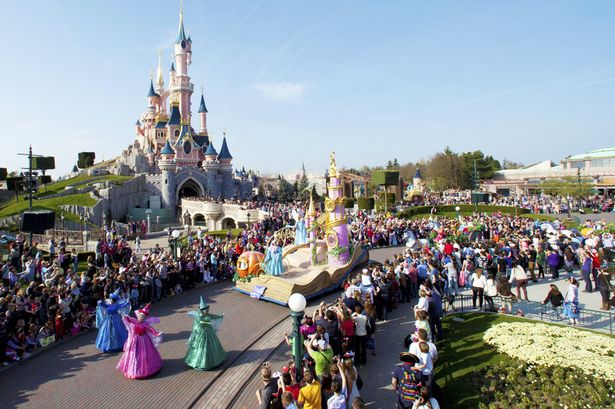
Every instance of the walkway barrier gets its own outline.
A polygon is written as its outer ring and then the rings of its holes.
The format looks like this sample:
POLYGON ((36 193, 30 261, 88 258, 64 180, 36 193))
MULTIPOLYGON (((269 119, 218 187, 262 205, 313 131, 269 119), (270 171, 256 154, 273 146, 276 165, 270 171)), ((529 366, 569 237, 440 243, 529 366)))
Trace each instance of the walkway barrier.
MULTIPOLYGON (((588 309, 581 304, 580 306, 580 316, 578 320, 579 326, 584 328, 608 332, 613 335, 615 328, 615 312, 611 309, 607 311, 588 309)), ((514 298, 512 311, 521 310, 526 318, 542 320, 559 321, 557 314, 550 305, 545 305, 539 302, 533 301, 521 301, 514 298)), ((474 311, 478 311, 478 308, 472 305, 472 294, 460 294, 449 300, 443 296, 443 309, 449 312, 453 309, 459 312, 474 311)), ((493 297, 496 307, 501 307, 504 300, 500 296, 493 297)), ((563 315, 562 308, 559 306, 559 314, 562 323, 567 322, 567 318, 563 315)), ((483 302, 483 308, 487 303, 483 302)))

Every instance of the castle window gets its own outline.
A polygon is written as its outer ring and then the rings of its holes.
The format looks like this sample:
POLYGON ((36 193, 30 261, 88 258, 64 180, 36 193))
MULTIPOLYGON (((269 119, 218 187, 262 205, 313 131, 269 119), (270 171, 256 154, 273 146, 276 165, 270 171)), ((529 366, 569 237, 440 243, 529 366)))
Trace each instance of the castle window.
POLYGON ((168 184, 168 179, 165 179, 164 182, 165 185, 168 184))

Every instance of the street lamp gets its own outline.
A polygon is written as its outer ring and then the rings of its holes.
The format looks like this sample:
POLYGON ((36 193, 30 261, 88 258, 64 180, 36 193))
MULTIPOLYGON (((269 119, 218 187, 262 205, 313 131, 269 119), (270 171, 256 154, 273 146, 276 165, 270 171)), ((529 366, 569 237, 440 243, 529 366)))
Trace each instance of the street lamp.
POLYGON ((177 239, 178 239, 180 235, 180 231, 178 230, 173 230, 172 234, 171 232, 172 242, 173 260, 176 261, 177 259, 177 239))
MULTIPOLYGON (((80 215, 80 231, 82 238, 83 242, 84 241, 83 236, 83 232, 84 216, 82 215, 80 215)), ((81 243, 84 244, 85 244, 85 242, 81 243)))
POLYGON ((147 223, 147 233, 150 233, 151 231, 151 219, 150 215, 152 214, 152 210, 151 209, 147 209, 145 212, 146 213, 147 223))
POLYGON ((247 212, 247 226, 249 230, 250 228, 250 216, 251 216, 250 212, 247 212))
POLYGON ((62 231, 64 235, 65 233, 64 234, 65 227, 64 223, 65 217, 64 212, 62 212, 60 217, 62 222, 62 231))
POLYGON ((297 382, 302 379, 302 348, 300 332, 301 319, 303 318, 306 305, 306 299, 301 293, 293 293, 288 300, 288 305, 291 311, 290 314, 293 319, 293 329, 292 336, 294 340, 293 345, 293 351, 296 375, 297 382))
POLYGON ((457 206, 455 208, 457 219, 460 220, 460 208, 461 207, 457 206))

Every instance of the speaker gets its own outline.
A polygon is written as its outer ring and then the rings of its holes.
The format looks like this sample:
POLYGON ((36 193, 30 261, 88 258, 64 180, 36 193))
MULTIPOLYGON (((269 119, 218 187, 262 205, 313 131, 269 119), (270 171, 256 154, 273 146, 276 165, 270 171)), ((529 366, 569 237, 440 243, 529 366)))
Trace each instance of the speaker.
POLYGON ((93 166, 95 158, 95 153, 93 152, 81 152, 79 153, 78 154, 78 167, 82 169, 84 169, 93 166))
POLYGON ((20 177, 7 177, 6 180, 7 190, 12 191, 18 191, 22 189, 24 181, 24 177, 18 176, 20 177))
POLYGON ((55 158, 53 157, 33 157, 32 160, 32 169, 43 170, 50 170, 55 169, 55 158))
POLYGON ((22 213, 21 217, 21 221, 20 230, 25 232, 40 233, 44 233, 45 230, 53 229, 55 226, 55 212, 51 211, 27 211, 22 213))

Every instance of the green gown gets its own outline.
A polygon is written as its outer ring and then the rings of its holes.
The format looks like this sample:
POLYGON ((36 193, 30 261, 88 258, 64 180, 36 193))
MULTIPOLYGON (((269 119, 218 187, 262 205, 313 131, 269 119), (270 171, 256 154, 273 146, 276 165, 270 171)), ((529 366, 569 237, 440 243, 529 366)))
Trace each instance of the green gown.
POLYGON ((202 316, 200 312, 196 311, 191 311, 188 315, 194 318, 193 330, 188 341, 188 349, 185 361, 188 366, 198 370, 209 370, 218 366, 226 359, 226 353, 217 337, 216 332, 221 325, 223 319, 223 315, 208 314, 207 316, 202 316))

